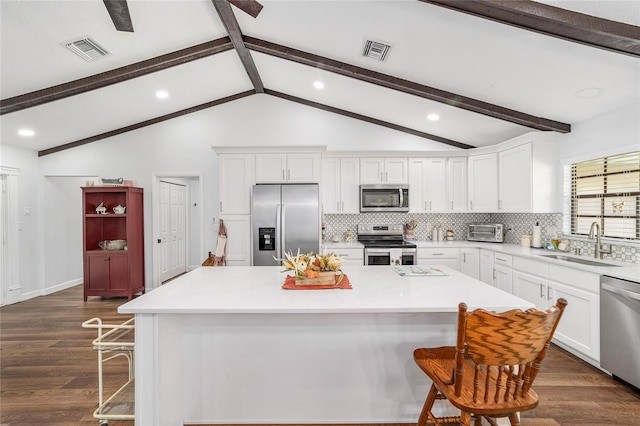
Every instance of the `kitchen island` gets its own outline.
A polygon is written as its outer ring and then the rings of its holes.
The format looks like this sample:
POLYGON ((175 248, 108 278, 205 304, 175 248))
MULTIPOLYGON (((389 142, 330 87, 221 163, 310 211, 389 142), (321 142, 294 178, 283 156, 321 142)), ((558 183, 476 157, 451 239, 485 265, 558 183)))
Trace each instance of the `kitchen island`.
POLYGON ((429 385, 427 377, 413 364, 412 353, 416 347, 454 345, 457 305, 463 301, 472 309, 478 307, 500 311, 515 308, 528 309, 532 304, 446 267, 438 267, 445 276, 401 276, 387 266, 347 266, 345 270, 353 289, 282 290, 285 277, 280 267, 201 267, 121 306, 119 313, 136 314, 135 396, 137 425, 176 425, 206 423, 276 424, 335 423, 396 423, 416 421, 429 385))

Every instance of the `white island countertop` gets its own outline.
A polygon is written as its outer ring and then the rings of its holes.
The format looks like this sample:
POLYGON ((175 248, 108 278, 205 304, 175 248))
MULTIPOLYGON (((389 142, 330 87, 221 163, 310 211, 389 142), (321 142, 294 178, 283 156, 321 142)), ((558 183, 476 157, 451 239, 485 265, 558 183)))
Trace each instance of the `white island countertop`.
POLYGON ((446 276, 424 276, 412 277, 400 276, 388 266, 358 266, 346 265, 344 269, 353 289, 303 290, 286 290, 281 288, 286 276, 281 267, 200 267, 119 307, 118 312, 129 314, 149 313, 170 314, 204 314, 315 313, 456 312, 458 303, 464 302, 472 309, 479 307, 497 311, 515 308, 530 308, 533 304, 444 266, 437 267, 447 274, 446 276))

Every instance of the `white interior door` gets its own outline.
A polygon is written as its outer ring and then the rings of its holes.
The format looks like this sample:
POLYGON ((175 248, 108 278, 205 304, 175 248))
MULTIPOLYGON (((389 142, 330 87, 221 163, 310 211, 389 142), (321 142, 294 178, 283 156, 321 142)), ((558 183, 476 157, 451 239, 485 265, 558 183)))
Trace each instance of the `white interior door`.
POLYGON ((159 232, 158 245, 160 265, 160 281, 164 282, 187 271, 186 270, 186 186, 169 182, 161 181, 159 185, 159 207, 160 211, 159 218, 159 232))
POLYGON ((171 224, 171 277, 173 277, 186 272, 186 244, 185 240, 186 214, 186 205, 185 201, 186 193, 186 187, 182 185, 170 184, 171 214, 170 220, 171 224))
POLYGON ((161 181, 159 184, 159 226, 158 247, 160 271, 160 280, 161 282, 165 281, 171 277, 170 272, 170 265, 169 261, 170 257, 170 248, 169 244, 170 238, 170 183, 161 181))

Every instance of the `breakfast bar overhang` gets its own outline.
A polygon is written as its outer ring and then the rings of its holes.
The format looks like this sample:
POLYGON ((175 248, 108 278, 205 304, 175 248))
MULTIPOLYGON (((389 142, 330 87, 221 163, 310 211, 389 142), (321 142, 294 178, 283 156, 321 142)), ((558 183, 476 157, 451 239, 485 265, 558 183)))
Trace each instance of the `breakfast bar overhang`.
POLYGON ((388 266, 349 266, 344 269, 353 289, 287 290, 281 288, 285 278, 280 267, 201 267, 121 306, 118 312, 135 315, 136 332, 135 353, 135 385, 136 425, 231 424, 406 423, 416 422, 429 385, 428 379, 414 364, 412 357, 414 348, 454 345, 457 305, 464 301, 471 310, 478 307, 496 311, 531 308, 533 304, 446 267, 438 267, 445 276, 401 276, 388 266))

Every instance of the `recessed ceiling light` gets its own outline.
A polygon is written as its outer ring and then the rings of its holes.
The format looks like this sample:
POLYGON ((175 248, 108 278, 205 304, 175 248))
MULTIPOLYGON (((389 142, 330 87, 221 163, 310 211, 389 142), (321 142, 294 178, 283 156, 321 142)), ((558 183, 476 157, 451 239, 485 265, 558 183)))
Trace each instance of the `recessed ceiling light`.
POLYGON ((604 89, 595 87, 593 88, 589 88, 581 89, 574 94, 578 97, 583 98, 591 98, 596 97, 602 94, 604 89))
POLYGON ((33 130, 29 129, 20 129, 19 131, 18 129, 18 134, 21 136, 27 137, 35 135, 35 133, 33 130))
POLYGON ((324 88, 324 83, 323 83, 320 81, 315 81, 313 84, 313 85, 316 89, 320 90, 324 88))
POLYGON ((438 114, 432 113, 427 115, 427 119, 431 121, 436 121, 440 118, 438 114))
POLYGON ((169 93, 168 92, 163 90, 160 90, 156 92, 155 96, 159 99, 165 99, 169 97, 169 93))

